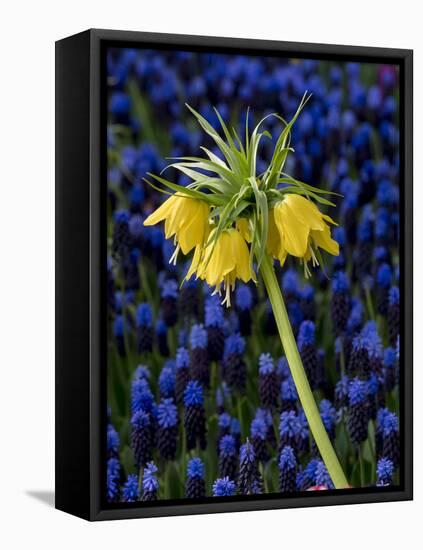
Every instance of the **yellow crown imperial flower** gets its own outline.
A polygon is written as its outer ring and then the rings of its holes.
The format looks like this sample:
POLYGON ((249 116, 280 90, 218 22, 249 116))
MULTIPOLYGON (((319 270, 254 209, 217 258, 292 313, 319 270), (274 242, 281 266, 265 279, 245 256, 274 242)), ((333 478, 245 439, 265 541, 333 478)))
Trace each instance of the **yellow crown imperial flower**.
POLYGON ((197 277, 206 281, 208 285, 215 288, 214 294, 221 293, 221 288, 222 284, 225 292, 225 297, 222 303, 230 307, 230 291, 234 290, 236 279, 240 279, 246 283, 251 280, 256 280, 254 272, 251 266, 251 262, 249 250, 246 242, 238 230, 234 228, 230 228, 221 232, 214 244, 212 244, 216 229, 211 230, 209 241, 210 244, 203 249, 199 246, 196 248, 192 263, 186 277, 188 280, 195 272, 197 277))
POLYGON ((192 249, 198 245, 202 246, 207 238, 209 231, 209 225, 208 218, 210 210, 209 205, 205 202, 178 194, 174 194, 168 199, 154 212, 144 221, 144 225, 149 226, 154 225, 164 220, 165 222, 165 237, 168 239, 175 235, 175 241, 176 249, 170 261, 175 263, 180 248, 184 254, 188 254, 192 249))
POLYGON ((311 260, 314 265, 320 265, 316 256, 316 248, 321 248, 333 255, 339 255, 339 244, 331 238, 330 229, 326 222, 337 225, 328 215, 322 214, 314 203, 298 194, 287 194, 269 213, 269 232, 267 244, 268 251, 283 264, 288 254, 303 259, 305 276, 309 277, 310 273, 306 263, 311 260))
POLYGON ((185 279, 195 275, 205 281, 220 294, 223 288, 225 296, 223 303, 230 307, 230 292, 234 289, 237 278, 245 281, 256 280, 251 263, 254 256, 269 298, 285 353, 309 426, 335 487, 344 489, 348 483, 322 421, 302 364, 274 268, 272 257, 284 263, 288 254, 298 258, 303 262, 305 277, 310 274, 307 264, 311 260, 315 266, 322 262, 321 248, 336 256, 339 252, 339 245, 331 237, 330 224, 334 224, 330 217, 320 212, 314 202, 332 207, 336 205, 323 196, 337 194, 309 185, 284 172, 286 158, 295 151, 291 146, 291 129, 310 97, 305 94, 289 123, 275 113, 267 114, 250 133, 247 114, 245 128, 245 138, 241 139, 235 128, 229 129, 216 109, 216 115, 223 131, 223 136, 200 114, 188 106, 202 128, 220 151, 219 155, 205 147, 201 148, 206 157, 179 157, 167 167, 180 171, 192 181, 184 187, 155 174, 148 174, 155 182, 146 181, 154 188, 159 184, 176 193, 145 221, 146 226, 165 220, 166 239, 174 235, 177 246, 174 256, 175 260, 180 247, 184 254, 195 248, 193 259, 185 279), (277 118, 283 125, 280 135, 274 142, 273 153, 265 170, 257 175, 257 160, 259 145, 263 138, 273 138, 268 131, 262 129, 263 122, 270 116, 277 118))
POLYGON ((240 218, 236 220, 236 227, 237 229, 241 234, 247 243, 251 243, 252 242, 252 238, 248 220, 245 218, 240 218))

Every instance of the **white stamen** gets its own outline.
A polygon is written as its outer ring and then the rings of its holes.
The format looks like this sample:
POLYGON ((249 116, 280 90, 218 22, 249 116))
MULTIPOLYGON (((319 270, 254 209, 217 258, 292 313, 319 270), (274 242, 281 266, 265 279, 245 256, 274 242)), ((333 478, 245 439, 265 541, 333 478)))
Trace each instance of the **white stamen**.
POLYGON ((227 283, 229 282, 225 276, 224 283, 225 297, 223 301, 221 303, 222 305, 226 305, 226 307, 230 307, 231 305, 230 293, 231 291, 231 285, 227 283))
POLYGON ((180 245, 178 243, 169 261, 169 265, 170 264, 176 265, 177 261, 178 254, 180 249, 180 245))
POLYGON ((311 273, 308 267, 307 261, 303 260, 304 274, 304 275, 306 279, 310 278, 311 274, 311 273))
POLYGON ((212 297, 213 296, 217 294, 220 296, 221 294, 221 290, 220 285, 217 285, 212 293, 212 297))
POLYGON ((312 263, 313 267, 319 266, 319 263, 315 254, 311 246, 309 246, 309 250, 312 258, 312 263))

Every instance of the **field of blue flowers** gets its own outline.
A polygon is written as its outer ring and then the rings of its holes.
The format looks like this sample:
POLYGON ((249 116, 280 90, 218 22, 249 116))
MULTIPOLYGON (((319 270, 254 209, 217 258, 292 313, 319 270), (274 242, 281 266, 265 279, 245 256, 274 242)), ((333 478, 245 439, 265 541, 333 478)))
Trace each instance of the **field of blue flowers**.
MULTIPOLYGON (((243 135, 247 107, 252 127, 265 113, 276 112, 289 120, 306 90, 313 94, 293 129, 291 142, 296 152, 288 157, 287 170, 300 180, 341 194, 328 212, 340 225, 333 232, 342 252, 306 280, 298 265, 290 260, 277 272, 301 356, 325 426, 352 488, 399 484, 400 445, 399 432, 399 151, 398 73, 394 66, 188 52, 109 49, 107 67, 108 103, 108 224, 107 499, 111 502, 277 493, 334 488, 309 431, 279 339, 273 315, 260 279, 257 285, 237 283, 232 308, 225 308, 205 283, 192 279, 181 286, 188 265, 168 263, 175 249, 160 226, 144 227, 143 220, 164 200, 162 195, 142 181, 148 172, 159 174, 171 157, 201 156, 200 145, 212 148, 184 105, 188 103, 218 128, 214 105, 226 122, 243 135)), ((271 139, 262 141, 257 172, 264 170, 273 146, 271 139)), ((168 170, 165 177, 185 186, 185 175, 168 170)), ((277 132, 279 121, 273 117, 265 121, 270 132, 277 132)))

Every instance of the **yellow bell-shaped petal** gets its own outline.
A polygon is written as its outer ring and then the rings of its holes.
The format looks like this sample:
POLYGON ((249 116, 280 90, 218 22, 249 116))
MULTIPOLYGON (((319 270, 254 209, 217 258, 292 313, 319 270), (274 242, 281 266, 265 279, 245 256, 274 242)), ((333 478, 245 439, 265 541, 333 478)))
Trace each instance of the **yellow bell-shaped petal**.
POLYGON ((163 204, 152 213, 148 216, 144 222, 144 225, 149 226, 154 225, 168 218, 174 209, 180 197, 173 195, 170 198, 163 202, 163 204))
POLYGON ((283 265, 288 253, 304 260, 305 265, 311 258, 316 266, 317 259, 311 247, 319 247, 334 255, 339 255, 339 244, 331 238, 329 224, 337 225, 328 215, 321 213, 315 204, 301 195, 287 194, 269 213, 269 232, 267 244, 267 251, 283 265))
POLYGON ((325 223, 325 228, 321 231, 311 231, 311 238, 316 246, 323 249, 329 253, 335 256, 339 256, 339 246, 338 242, 331 238, 330 229, 325 223))
POLYGON ((287 194, 283 202, 293 214, 297 220, 307 227, 314 230, 323 230, 323 225, 322 214, 314 203, 300 195, 294 194, 287 194))
POLYGON ((282 245, 280 234, 275 221, 274 209, 269 210, 268 223, 268 227, 267 250, 271 255, 279 260, 281 265, 283 265, 286 259, 287 255, 286 251, 282 245))
POLYGON ((243 237, 247 243, 251 243, 252 239, 251 232, 248 219, 244 218, 239 218, 236 222, 236 227, 243 237))
POLYGON ((238 230, 233 228, 222 231, 215 242, 216 229, 212 229, 208 242, 202 251, 200 247, 196 248, 191 266, 188 271, 186 278, 188 279, 196 272, 198 278, 205 280, 209 286, 214 287, 219 293, 222 283, 227 295, 223 303, 230 305, 230 290, 234 287, 237 277, 245 282, 256 279, 251 266, 249 249, 247 243, 238 230))
POLYGON ((286 200, 284 200, 275 205, 274 212, 275 223, 280 235, 282 245, 286 252, 294 256, 303 257, 307 249, 308 239, 310 228, 309 226, 304 224, 292 208, 290 208, 286 200))
POLYGON ((185 280, 189 280, 196 272, 198 277, 199 275, 199 268, 203 252, 203 248, 199 245, 197 245, 195 249, 192 261, 188 271, 186 275, 185 280))
POLYGON ((230 234, 231 243, 233 254, 235 261, 236 273, 236 277, 246 282, 253 278, 254 280, 254 275, 251 268, 251 264, 249 250, 246 242, 239 232, 235 231, 231 231, 230 234))
POLYGON ((184 254, 188 254, 192 249, 198 245, 202 245, 208 236, 209 228, 208 217, 210 209, 206 202, 176 194, 168 199, 154 212, 144 221, 144 225, 148 226, 156 224, 164 220, 165 222, 165 237, 170 238, 175 235, 178 244, 184 254))
POLYGON ((192 199, 188 199, 190 202, 186 210, 186 216, 179 226, 179 230, 177 233, 177 239, 183 253, 187 254, 198 244, 202 244, 206 239, 208 232, 208 222, 209 208, 206 203, 192 199))

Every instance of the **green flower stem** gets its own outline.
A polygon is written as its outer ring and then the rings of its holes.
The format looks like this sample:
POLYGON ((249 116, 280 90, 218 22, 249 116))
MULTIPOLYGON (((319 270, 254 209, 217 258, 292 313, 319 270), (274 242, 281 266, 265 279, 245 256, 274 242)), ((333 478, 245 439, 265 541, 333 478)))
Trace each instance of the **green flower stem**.
POLYGON ((336 489, 349 487, 349 485, 322 421, 300 357, 280 288, 273 267, 273 262, 266 253, 260 267, 260 271, 269 296, 282 344, 299 397, 311 431, 326 467, 336 489))

